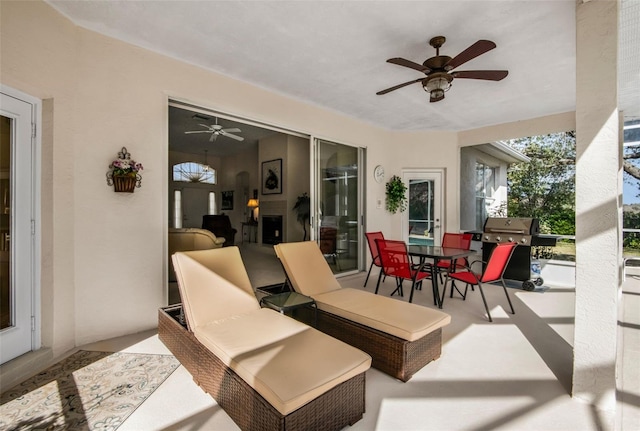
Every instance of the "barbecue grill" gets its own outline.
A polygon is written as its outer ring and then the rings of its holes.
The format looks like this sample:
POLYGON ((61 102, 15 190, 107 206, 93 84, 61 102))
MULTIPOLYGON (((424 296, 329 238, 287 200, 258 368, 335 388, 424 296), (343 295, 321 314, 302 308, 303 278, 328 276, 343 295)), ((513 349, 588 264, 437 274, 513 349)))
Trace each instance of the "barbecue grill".
POLYGON ((536 285, 543 285, 543 279, 538 276, 531 278, 531 252, 533 246, 555 246, 558 238, 553 235, 539 235, 539 220, 535 218, 510 218, 488 217, 485 222, 482 238, 483 261, 488 261, 490 254, 496 244, 504 242, 514 242, 518 244, 504 273, 504 278, 522 281, 522 288, 526 290, 534 290, 536 285))

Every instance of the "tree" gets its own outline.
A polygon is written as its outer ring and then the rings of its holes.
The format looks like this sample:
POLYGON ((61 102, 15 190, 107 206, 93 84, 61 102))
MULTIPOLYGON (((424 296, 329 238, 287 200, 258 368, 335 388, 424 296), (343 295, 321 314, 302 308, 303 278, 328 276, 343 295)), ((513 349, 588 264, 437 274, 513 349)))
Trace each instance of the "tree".
POLYGON ((508 191, 508 215, 514 217, 531 217, 540 219, 541 232, 565 235, 575 235, 575 132, 566 132, 547 135, 537 136, 512 140, 508 142, 513 148, 521 152, 531 159, 529 163, 516 163, 511 166, 507 173, 508 191))
MULTIPOLYGON (((625 181, 632 183, 638 184, 639 190, 637 197, 640 197, 640 183, 633 180, 640 180, 640 166, 638 166, 638 162, 640 159, 640 146, 636 145, 624 146, 623 159, 623 170, 625 174, 625 181)), ((624 129, 624 143, 634 142, 635 143, 640 142, 640 127, 632 128, 629 127, 624 129)), ((640 125, 640 120, 625 122, 625 126, 636 126, 640 125)))

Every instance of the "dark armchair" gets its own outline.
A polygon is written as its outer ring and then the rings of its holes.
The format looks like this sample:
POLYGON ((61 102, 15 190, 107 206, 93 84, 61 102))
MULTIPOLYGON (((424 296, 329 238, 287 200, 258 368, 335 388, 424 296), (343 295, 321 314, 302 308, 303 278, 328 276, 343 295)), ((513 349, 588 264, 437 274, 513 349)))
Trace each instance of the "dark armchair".
POLYGON ((238 230, 232 227, 229 217, 226 215, 204 215, 203 217, 202 228, 210 231, 218 237, 222 237, 226 239, 225 243, 222 245, 225 247, 234 245, 235 236, 238 230))

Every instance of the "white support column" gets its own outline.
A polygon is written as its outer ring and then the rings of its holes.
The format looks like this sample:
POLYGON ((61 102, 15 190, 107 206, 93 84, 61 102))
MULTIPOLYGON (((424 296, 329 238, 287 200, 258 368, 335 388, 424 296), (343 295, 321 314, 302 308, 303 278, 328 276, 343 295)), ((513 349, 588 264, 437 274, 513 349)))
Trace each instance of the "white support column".
POLYGON ((576 129, 577 134, 576 195, 576 302, 573 382, 573 396, 596 405, 600 412, 599 419, 605 429, 614 429, 616 380, 615 382, 618 303, 622 262, 621 242, 622 222, 621 212, 622 200, 622 166, 617 97, 618 1, 606 0, 577 1, 576 12, 576 129))

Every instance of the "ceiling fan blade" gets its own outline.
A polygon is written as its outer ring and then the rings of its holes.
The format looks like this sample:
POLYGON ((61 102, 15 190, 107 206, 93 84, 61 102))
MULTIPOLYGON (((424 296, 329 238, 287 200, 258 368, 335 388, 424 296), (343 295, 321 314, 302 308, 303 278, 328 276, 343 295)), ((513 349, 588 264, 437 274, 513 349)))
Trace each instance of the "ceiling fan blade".
POLYGON ((213 133, 212 132, 211 138, 210 136, 209 142, 215 142, 218 136, 217 134, 213 133))
POLYGON ((431 72, 429 68, 425 66, 403 58, 392 58, 387 60, 388 63, 390 63, 410 68, 417 70, 426 74, 426 73, 431 72))
POLYGON ((189 131, 183 132, 186 134, 204 133, 211 133, 213 132, 208 130, 205 130, 201 131, 189 131))
POLYGON ((220 134, 221 133, 224 136, 240 141, 243 141, 244 139, 245 138, 229 133, 228 134, 225 130, 221 130, 220 134))
POLYGON ((452 59, 445 65, 445 70, 449 71, 491 50, 497 47, 494 42, 487 40, 479 40, 452 59))
POLYGON ((222 130, 223 132, 234 133, 239 133, 242 131, 238 128, 227 128, 222 130))
POLYGON ((213 127, 205 124, 203 124, 199 123, 199 125, 208 129, 210 129, 213 127))
POLYGON ((414 80, 403 83, 389 88, 378 92, 375 94, 379 95, 382 95, 398 89, 411 84, 423 81, 426 78, 421 78, 414 80))
POLYGON ((504 70, 482 70, 478 71, 466 71, 452 72, 451 75, 455 78, 476 79, 496 81, 499 81, 503 79, 508 75, 508 71, 504 70))

